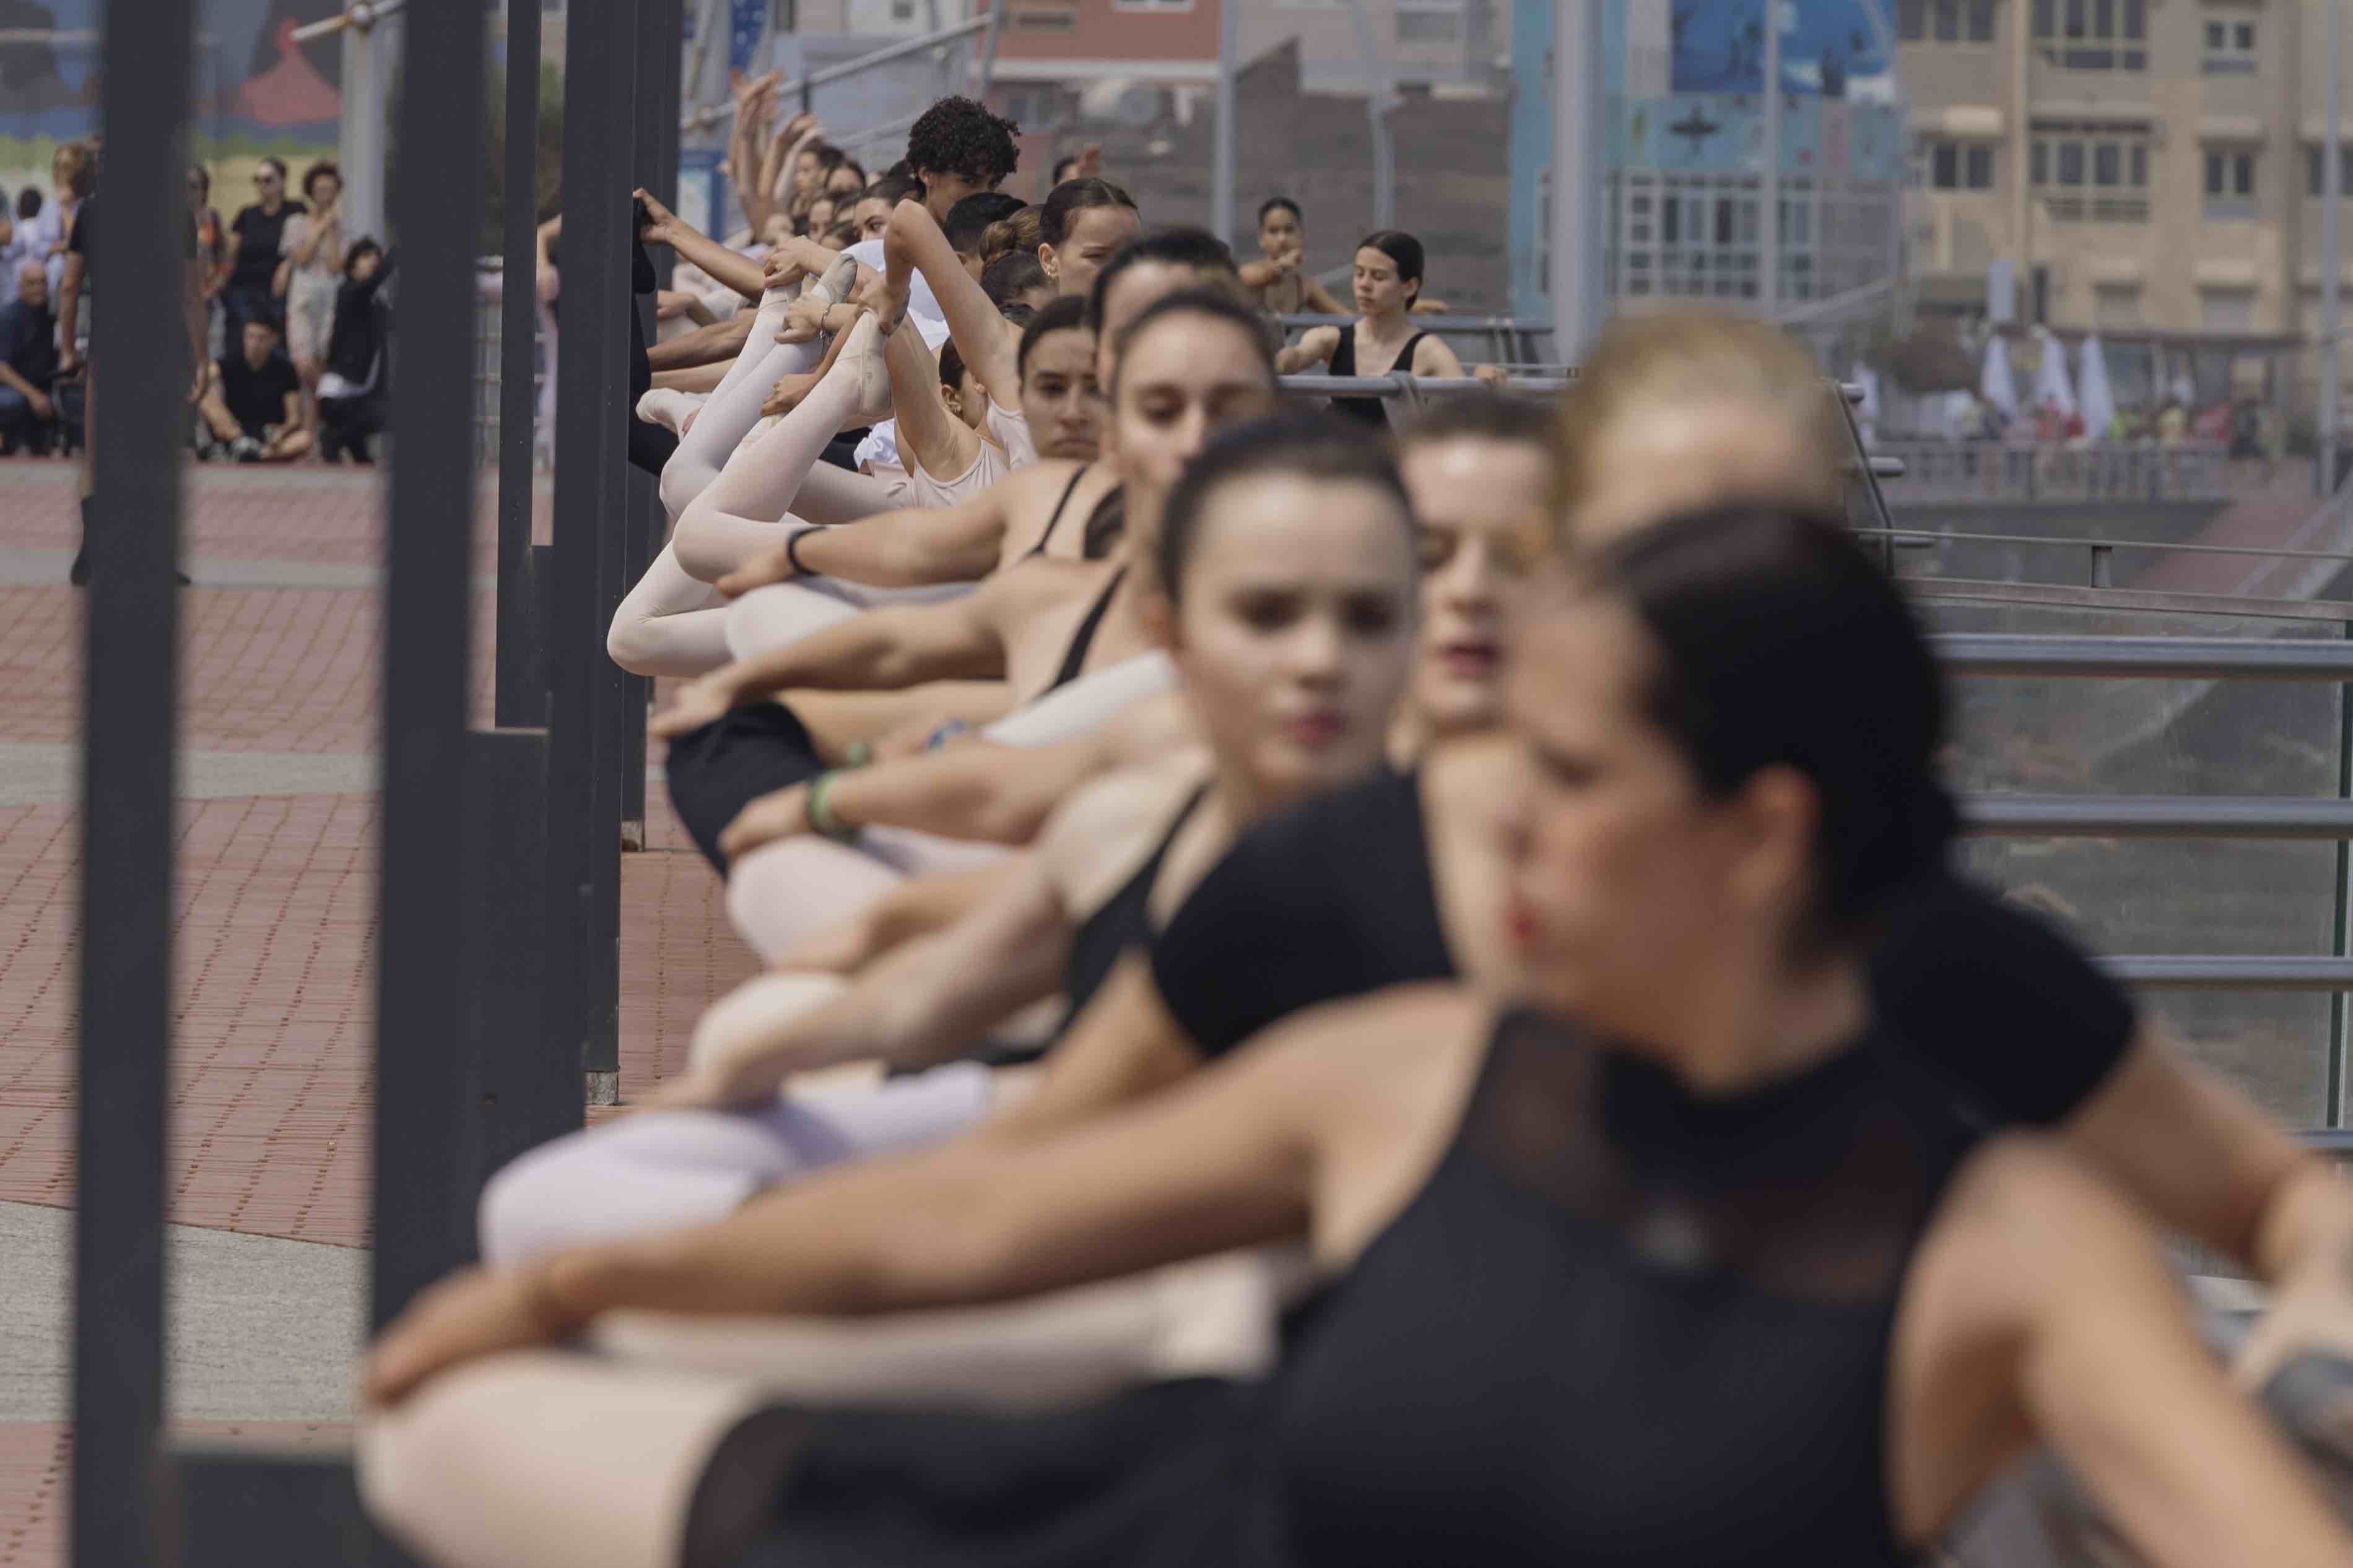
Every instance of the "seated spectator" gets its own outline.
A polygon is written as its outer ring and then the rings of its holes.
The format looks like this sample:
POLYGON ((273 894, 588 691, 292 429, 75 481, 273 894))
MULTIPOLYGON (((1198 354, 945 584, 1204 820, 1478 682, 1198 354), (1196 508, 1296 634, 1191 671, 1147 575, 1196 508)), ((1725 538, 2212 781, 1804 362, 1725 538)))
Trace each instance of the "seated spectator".
POLYGON ((44 456, 48 449, 57 411, 49 395, 57 371, 56 317, 50 307, 46 270, 38 260, 27 258, 16 267, 16 297, 0 310, 0 456, 13 455, 21 446, 44 456))
POLYGON ((327 462, 339 462, 346 449, 360 465, 373 462, 368 437, 383 428, 385 360, 390 314, 378 291, 391 272, 391 261, 374 239, 363 237, 353 244, 345 258, 343 281, 339 285, 324 370, 319 386, 321 454, 327 462))
POLYGON ((310 452, 313 442, 301 418, 301 383, 293 366, 280 349, 278 328, 265 317, 248 318, 241 329, 241 352, 219 359, 198 406, 200 417, 214 439, 199 455, 208 458, 224 455, 247 463, 291 461, 310 452))

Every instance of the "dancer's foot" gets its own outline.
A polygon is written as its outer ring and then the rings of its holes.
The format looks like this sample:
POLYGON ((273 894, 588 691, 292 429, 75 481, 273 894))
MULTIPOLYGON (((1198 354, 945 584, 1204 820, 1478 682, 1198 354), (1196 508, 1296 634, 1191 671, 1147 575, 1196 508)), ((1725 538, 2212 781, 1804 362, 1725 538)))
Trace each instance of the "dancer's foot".
POLYGON ((851 416, 844 422, 844 428, 871 425, 892 416, 893 407, 883 339, 873 314, 863 314, 846 338, 834 373, 857 376, 858 402, 851 416))
POLYGON ((673 388, 651 388, 640 396, 636 405, 636 414, 639 419, 658 425, 683 437, 689 420, 704 400, 702 396, 673 388))
POLYGON ((807 296, 818 298, 828 306, 847 301, 855 289, 858 264, 854 258, 843 253, 821 277, 816 279, 806 291, 807 296))

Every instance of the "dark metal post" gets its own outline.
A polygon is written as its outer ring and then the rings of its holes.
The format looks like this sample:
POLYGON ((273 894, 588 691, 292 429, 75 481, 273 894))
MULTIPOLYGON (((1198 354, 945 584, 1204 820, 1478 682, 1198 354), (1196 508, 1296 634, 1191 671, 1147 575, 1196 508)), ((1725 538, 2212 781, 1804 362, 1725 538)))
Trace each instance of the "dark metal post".
POLYGON ((544 679, 534 655, 546 632, 534 616, 536 602, 530 575, 536 401, 533 382, 537 344, 535 172, 541 53, 541 16, 538 0, 512 0, 507 7, 501 346, 500 448, 499 452, 495 721, 501 727, 540 726, 547 721, 544 679))
MULTIPOLYGON (((89 434, 105 481, 86 510, 90 581, 86 616, 73 1403, 76 1447, 69 1534, 75 1562, 88 1568, 160 1568, 168 1551, 172 1476, 162 1445, 174 789, 179 479, 192 353, 181 305, 191 233, 181 192, 181 145, 191 78, 193 0, 148 0, 106 7, 101 110, 107 156, 100 203, 111 217, 103 239, 93 237, 93 363, 99 381, 89 434)), ((448 438, 452 450, 468 450, 471 436, 461 426, 448 438)), ((459 363, 448 379, 466 385, 470 368, 459 363)))
POLYGON ((470 225, 447 219, 477 211, 486 33, 480 0, 416 0, 403 20, 403 90, 395 110, 400 175, 388 205, 399 245, 403 318, 423 328, 408 333, 390 398, 394 441, 385 547, 379 947, 377 969, 372 1321, 379 1326, 469 1253, 470 1205, 460 1163, 468 1075, 465 1008, 457 978, 463 969, 465 802, 473 467, 452 457, 468 449, 472 410, 448 389, 466 385, 474 307, 470 225))
MULTIPOLYGON (((667 205, 676 200, 680 69, 682 49, 681 0, 638 0, 640 77, 637 86, 633 162, 636 182, 667 205)), ((648 748, 645 721, 653 686, 649 679, 632 677, 626 681, 622 710, 621 842, 624 849, 643 849, 646 840, 646 778, 648 748)), ((662 546, 667 525, 653 477, 631 468, 623 570, 626 588, 642 574, 662 546)), ((675 256, 665 247, 649 251, 659 287, 667 287, 674 272, 675 256)), ((639 329, 649 344, 658 331, 651 300, 638 300, 639 329)))
POLYGON ((578 1050, 591 1101, 610 1102, 617 1089, 617 972, 620 672, 605 655, 606 630, 619 599, 628 379, 625 310, 629 310, 628 135, 633 112, 635 50, 614 42, 635 39, 635 0, 573 0, 567 16, 563 267, 565 306, 558 399, 559 447, 554 498, 556 616, 548 641, 554 700, 549 777, 549 997, 554 1026, 578 1050))

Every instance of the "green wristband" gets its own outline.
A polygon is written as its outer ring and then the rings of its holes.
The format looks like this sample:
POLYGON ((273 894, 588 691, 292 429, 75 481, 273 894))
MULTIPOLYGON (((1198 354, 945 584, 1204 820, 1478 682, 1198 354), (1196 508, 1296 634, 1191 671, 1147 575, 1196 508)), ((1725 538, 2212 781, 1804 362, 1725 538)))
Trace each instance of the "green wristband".
POLYGON ((808 785, 805 800, 805 815, 811 828, 819 835, 835 842, 847 843, 854 841, 860 830, 853 825, 844 824, 835 817, 826 802, 830 785, 838 775, 837 772, 829 771, 817 776, 808 785))

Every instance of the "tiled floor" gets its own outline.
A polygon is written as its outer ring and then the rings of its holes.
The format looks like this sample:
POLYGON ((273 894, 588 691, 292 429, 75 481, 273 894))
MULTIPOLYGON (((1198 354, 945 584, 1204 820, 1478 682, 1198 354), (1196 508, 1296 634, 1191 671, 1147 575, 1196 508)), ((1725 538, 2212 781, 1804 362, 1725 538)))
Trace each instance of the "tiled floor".
MULTIPOLYGON (((374 795, 291 792, 184 800, 179 810, 172 1216, 176 1223, 351 1247, 365 1245, 369 1076, 366 966, 374 923, 374 795)), ((364 756, 375 745, 377 598, 367 587, 197 587, 183 599, 182 746, 205 752, 364 756)), ((76 825, 69 799, 0 805, 0 1201, 70 1205, 76 825)), ((753 972, 753 960, 725 929, 717 882, 684 842, 658 782, 649 791, 651 849, 624 859, 621 1020, 625 1096, 681 1065, 688 1031, 706 1001, 753 972)), ((381 557, 375 488, 366 475, 192 469, 185 553, 200 563, 214 562, 365 566, 381 557)), ((61 584, 0 588, 0 743, 72 742, 78 732, 83 598, 61 584)), ((68 1435, 53 1423, 0 1424, 0 1568, 50 1568, 58 1560, 68 1435)), ((70 474, 62 465, 0 462, 0 552, 70 549, 78 528, 70 474)), ((487 715, 491 600, 476 597, 476 719, 487 715)), ((489 567, 487 530, 478 518, 477 569, 489 567)))

